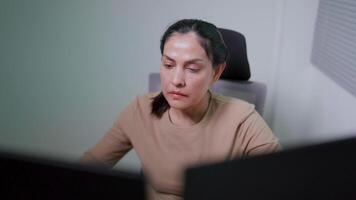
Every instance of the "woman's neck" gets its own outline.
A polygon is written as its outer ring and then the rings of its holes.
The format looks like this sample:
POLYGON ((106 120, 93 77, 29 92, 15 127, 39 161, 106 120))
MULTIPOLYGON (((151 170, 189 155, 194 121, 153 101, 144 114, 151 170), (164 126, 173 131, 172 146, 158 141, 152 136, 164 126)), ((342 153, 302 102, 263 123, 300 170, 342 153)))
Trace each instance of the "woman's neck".
POLYGON ((207 93, 201 101, 197 105, 184 110, 177 109, 171 108, 168 111, 169 117, 172 123, 179 126, 183 126, 184 127, 193 125, 201 121, 203 118, 209 106, 210 98, 210 92, 207 92, 207 93))

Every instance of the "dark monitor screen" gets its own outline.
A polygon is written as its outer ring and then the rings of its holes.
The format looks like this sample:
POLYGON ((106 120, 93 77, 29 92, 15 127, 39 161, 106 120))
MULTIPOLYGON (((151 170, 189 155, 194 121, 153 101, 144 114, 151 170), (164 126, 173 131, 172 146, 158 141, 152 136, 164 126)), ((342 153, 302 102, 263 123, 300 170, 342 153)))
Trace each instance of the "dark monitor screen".
POLYGON ((214 200, 218 199, 259 200, 263 199, 284 200, 298 200, 302 199, 306 200, 323 199, 356 199, 356 138, 352 138, 336 141, 291 149, 272 154, 253 157, 196 167, 187 170, 185 181, 185 200, 214 200))
POLYGON ((5 152, 0 152, 0 173, 1 193, 0 199, 91 199, 130 199, 141 200, 145 198, 144 190, 144 181, 142 177, 132 173, 106 169, 93 166, 84 165, 73 163, 63 162, 35 157, 16 154, 5 152))

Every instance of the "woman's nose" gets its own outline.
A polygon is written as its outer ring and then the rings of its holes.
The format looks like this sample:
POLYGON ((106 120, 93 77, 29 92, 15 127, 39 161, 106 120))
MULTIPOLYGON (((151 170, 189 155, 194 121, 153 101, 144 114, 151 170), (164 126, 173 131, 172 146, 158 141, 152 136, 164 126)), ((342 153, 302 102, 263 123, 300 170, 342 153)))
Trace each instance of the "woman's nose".
POLYGON ((183 87, 185 86, 184 71, 178 68, 177 68, 173 71, 173 75, 172 84, 176 86, 177 87, 183 87))

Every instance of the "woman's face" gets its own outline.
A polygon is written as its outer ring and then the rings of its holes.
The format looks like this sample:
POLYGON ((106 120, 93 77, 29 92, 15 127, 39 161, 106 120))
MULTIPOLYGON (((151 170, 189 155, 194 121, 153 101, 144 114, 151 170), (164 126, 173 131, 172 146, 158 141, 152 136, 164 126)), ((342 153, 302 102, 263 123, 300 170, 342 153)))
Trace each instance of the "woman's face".
POLYGON ((200 105, 205 97, 210 86, 214 81, 215 70, 213 69, 211 60, 208 57, 205 51, 199 42, 198 36, 195 33, 191 32, 185 34, 175 33, 169 37, 164 46, 163 54, 161 60, 160 74, 161 82, 161 88, 164 96, 172 108, 183 110, 186 110, 200 105))

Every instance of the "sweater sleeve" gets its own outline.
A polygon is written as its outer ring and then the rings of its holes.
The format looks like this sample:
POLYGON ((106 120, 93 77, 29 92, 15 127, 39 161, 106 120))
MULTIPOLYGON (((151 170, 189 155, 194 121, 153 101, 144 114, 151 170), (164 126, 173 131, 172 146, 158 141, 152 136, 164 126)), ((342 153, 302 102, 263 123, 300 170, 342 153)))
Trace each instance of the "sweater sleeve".
POLYGON ((236 143, 238 147, 240 153, 241 152, 242 156, 250 156, 275 152, 281 150, 281 146, 272 131, 268 126, 262 117, 254 110, 253 110, 239 126, 237 130, 236 143))
POLYGON ((113 125, 107 132, 93 147, 86 151, 81 159, 81 163, 86 163, 100 165, 108 167, 112 167, 133 147, 130 139, 128 135, 129 129, 132 123, 132 118, 134 114, 135 110, 135 100, 121 112, 117 120, 113 125))
POLYGON ((121 130, 119 125, 115 123, 113 126, 94 146, 84 153, 84 155, 81 160, 84 163, 96 164, 105 166, 109 167, 113 167, 132 147, 131 143, 123 131, 121 130))

